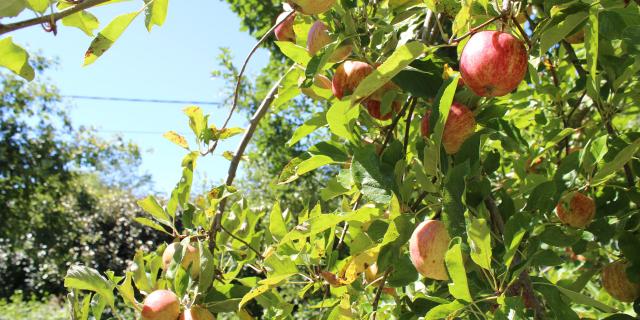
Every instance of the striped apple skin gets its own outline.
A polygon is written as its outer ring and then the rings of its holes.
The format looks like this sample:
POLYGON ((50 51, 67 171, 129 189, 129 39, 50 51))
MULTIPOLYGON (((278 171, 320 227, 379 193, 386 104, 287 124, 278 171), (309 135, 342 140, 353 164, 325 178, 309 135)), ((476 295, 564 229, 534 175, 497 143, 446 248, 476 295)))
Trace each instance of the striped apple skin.
POLYGON ((410 258, 417 271, 422 275, 427 278, 438 280, 449 280, 445 264, 445 256, 450 241, 450 237, 445 226, 441 221, 433 220, 426 220, 417 226, 412 235, 409 242, 410 258))
POLYGON ((497 31, 481 31, 471 37, 463 49, 460 59, 460 70, 462 78, 467 86, 479 96, 494 97, 506 95, 515 89, 524 78, 528 67, 528 55, 523 42, 508 33, 497 31))
POLYGON ((640 284, 631 282, 627 276, 626 271, 629 264, 625 260, 620 260, 615 262, 611 263, 604 267, 601 277, 602 279, 602 285, 609 294, 616 299, 623 302, 632 302, 640 297, 640 284))

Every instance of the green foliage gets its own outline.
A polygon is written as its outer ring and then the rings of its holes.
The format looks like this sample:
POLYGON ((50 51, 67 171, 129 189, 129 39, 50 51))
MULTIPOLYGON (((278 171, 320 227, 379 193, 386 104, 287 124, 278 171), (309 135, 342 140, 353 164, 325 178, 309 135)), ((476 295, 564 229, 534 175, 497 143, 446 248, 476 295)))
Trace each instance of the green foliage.
MULTIPOLYGON (((137 251, 130 269, 122 276, 78 265, 69 269, 65 284, 71 292, 71 312, 80 317, 101 316, 107 307, 125 304, 136 312, 148 291, 170 288, 189 304, 198 304, 224 317, 284 319, 297 318, 341 319, 364 318, 438 319, 449 318, 497 319, 522 318, 544 319, 627 318, 636 312, 634 305, 612 299, 623 278, 638 286, 638 257, 633 249, 639 241, 640 199, 638 195, 640 134, 637 130, 640 95, 638 32, 640 5, 629 1, 465 1, 458 3, 447 1, 392 0, 384 1, 337 1, 330 10, 314 17, 299 14, 295 19, 296 42, 275 42, 277 54, 255 83, 243 80, 238 88, 229 88, 229 95, 240 94, 239 110, 255 115, 244 136, 257 132, 244 166, 246 174, 240 189, 232 184, 239 154, 214 149, 218 143, 243 130, 216 127, 215 120, 193 105, 183 110, 198 144, 194 146, 172 131, 164 136, 187 152, 181 165, 183 174, 166 203, 151 196, 138 202, 146 214, 138 223, 171 234, 184 247, 198 244, 202 274, 195 276, 181 264, 185 252, 176 252, 167 266, 162 265, 163 246, 137 251), (460 83, 472 84, 457 73, 459 53, 477 27, 508 32, 522 40, 528 51, 527 75, 514 91, 502 97, 482 98, 460 83), (333 76, 337 65, 327 61, 337 46, 332 43, 314 56, 307 53, 305 32, 317 18, 328 24, 331 36, 352 46, 351 58, 377 67, 349 89, 350 97, 312 102, 298 96, 317 75, 333 76), (214 186, 204 196, 190 193, 198 158, 214 153, 233 160, 227 184, 214 186), (410 239, 415 226, 426 219, 442 219, 451 239, 447 251, 418 250, 410 239), (416 255, 443 255, 449 280, 431 280, 416 276, 416 255), (472 122, 458 123, 452 102, 464 103, 472 112, 474 131, 453 155, 444 147, 472 122), (603 267, 622 258, 630 265, 610 283, 600 274, 603 267), (563 216, 577 208, 584 212, 585 228, 570 227, 563 216), (586 34, 581 44, 568 38, 580 31, 586 34), (526 28, 516 24, 518 15, 525 14, 526 28), (263 113, 259 106, 273 107, 259 125, 263 113), (422 123, 429 124, 431 134, 423 137, 422 123), (574 203, 571 196, 579 192, 583 202, 574 203), (368 102, 379 102, 377 115, 368 102)), ((250 31, 261 36, 280 10, 272 1, 229 1, 250 31)), ((225 50, 220 60, 225 71, 215 73, 233 84, 239 74, 225 50)), ((103 33, 118 36, 130 19, 122 18, 103 33)), ((162 14, 147 13, 147 26, 161 24, 162 14)))

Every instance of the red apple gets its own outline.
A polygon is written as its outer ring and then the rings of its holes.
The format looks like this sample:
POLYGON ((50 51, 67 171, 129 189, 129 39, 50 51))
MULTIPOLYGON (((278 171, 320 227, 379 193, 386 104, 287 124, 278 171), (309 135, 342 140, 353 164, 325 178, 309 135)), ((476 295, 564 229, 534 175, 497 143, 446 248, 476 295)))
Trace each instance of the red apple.
MULTIPOLYGON (((316 21, 312 26, 309 31, 307 39, 307 48, 308 52, 312 55, 316 55, 319 51, 327 45, 334 41, 334 40, 329 34, 327 26, 321 21, 316 21)), ((352 49, 352 45, 342 45, 335 50, 332 54, 330 58, 330 62, 338 62, 344 60, 351 55, 352 49)))
MULTIPOLYGON (((331 90, 332 86, 332 81, 325 76, 318 73, 314 78, 313 84, 311 87, 301 88, 301 92, 310 98, 317 100, 323 100, 324 98, 319 95, 314 89, 314 86, 322 89, 331 90)), ((301 77, 299 83, 300 86, 304 80, 304 77, 301 77)))
MULTIPOLYGON (((464 105, 454 101, 451 106, 447 120, 443 131, 442 144, 444 147, 447 154, 456 154, 465 141, 475 132, 476 122, 473 112, 464 105)), ((427 111, 422 119, 421 126, 421 132, 424 138, 428 138, 431 134, 429 125, 430 111, 427 111)))
POLYGON ((433 220, 426 220, 418 225, 411 237, 409 242, 410 258, 417 271, 425 277, 437 280, 449 280, 445 264, 445 256, 450 241, 450 237, 445 226, 441 221, 433 220))
POLYGON ((479 96, 490 97, 503 96, 514 90, 524 78, 528 67, 527 54, 524 43, 508 33, 497 31, 482 31, 473 35, 464 47, 460 59, 460 71, 463 79, 468 87, 479 96))
POLYGON ((363 79, 373 72, 374 68, 365 62, 348 60, 342 63, 336 70, 332 82, 332 89, 334 96, 340 99, 347 95, 351 95, 363 79))
POLYGON ((143 303, 141 314, 143 320, 176 320, 180 313, 180 304, 177 296, 172 291, 166 290, 157 290, 154 291, 146 297, 143 303))
POLYGON ((276 27, 274 31, 276 39, 279 41, 287 41, 295 43, 296 39, 296 35, 294 31, 295 13, 290 15, 290 12, 285 11, 280 14, 277 19, 276 23, 280 23, 280 21, 285 20, 281 24, 276 27))
POLYGON ((392 101, 392 108, 394 110, 383 115, 381 113, 381 101, 370 99, 366 99, 363 103, 366 108, 371 116, 376 119, 384 121, 391 119, 394 111, 397 112, 400 110, 400 101, 392 101))
POLYGON ((289 2, 295 10, 304 14, 311 15, 315 15, 323 13, 327 11, 335 4, 336 0, 289 0, 289 2))
POLYGON ((606 265, 602 272, 602 283, 604 288, 611 296, 620 301, 625 302, 632 302, 639 298, 640 298, 640 284, 631 282, 627 276, 626 271, 628 264, 626 261, 620 260, 606 265))
POLYGON ((578 228, 582 229, 588 226, 594 218, 595 214, 595 203, 593 199, 579 192, 570 192, 561 198, 560 202, 556 207, 556 213, 561 222, 575 228, 578 228))
POLYGON ((179 320, 215 320, 215 318, 211 312, 210 312, 205 308, 204 308, 197 306, 192 306, 191 308, 186 310, 180 315, 179 320))
MULTIPOLYGON (((191 264, 191 277, 196 279, 200 272, 200 262, 199 249, 191 245, 188 245, 185 255, 183 256, 181 265, 186 271, 191 264)), ((166 272, 172 260, 176 250, 176 248, 179 243, 170 243, 164 251, 162 258, 163 264, 163 268, 166 272)))

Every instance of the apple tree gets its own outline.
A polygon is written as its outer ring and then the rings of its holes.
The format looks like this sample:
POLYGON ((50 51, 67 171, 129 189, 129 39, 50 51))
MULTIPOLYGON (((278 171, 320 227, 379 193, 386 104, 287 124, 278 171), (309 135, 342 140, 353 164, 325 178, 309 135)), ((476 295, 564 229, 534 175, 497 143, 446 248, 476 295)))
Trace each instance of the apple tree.
MULTIPOLYGON (((640 312, 640 196, 638 189, 640 136, 638 132, 640 51, 640 7, 637 1, 477 0, 289 0, 255 48, 272 40, 289 62, 255 110, 247 128, 228 128, 228 117, 207 115, 194 105, 184 109, 197 145, 171 130, 164 136, 187 152, 181 165, 182 177, 166 202, 149 196, 138 203, 149 215, 135 220, 176 240, 149 252, 139 251, 124 276, 76 265, 69 270, 65 282, 75 318, 100 317, 106 306, 119 318, 118 304, 134 310, 144 319, 212 319, 215 313, 219 318, 408 319, 529 319, 631 319, 640 312), (283 167, 277 181, 287 185, 314 171, 329 168, 336 173, 317 183, 316 195, 301 193, 300 198, 320 197, 320 201, 296 212, 276 202, 268 209, 252 207, 251 195, 233 185, 240 165, 260 121, 299 99, 314 99, 322 111, 303 114, 304 122, 291 137, 287 145, 303 145, 311 133, 324 132, 324 136, 283 167), (202 195, 191 194, 191 183, 198 158, 219 154, 230 160, 227 181, 202 195), (242 139, 235 152, 218 150, 219 142, 241 133, 242 139)), ((87 52, 94 59, 104 52, 105 33, 103 29, 87 52)), ((228 116, 236 112, 242 90, 235 90, 228 116)), ((239 88, 250 53, 236 78, 239 88)), ((119 27, 104 30, 122 32, 126 26, 115 21, 119 27)))

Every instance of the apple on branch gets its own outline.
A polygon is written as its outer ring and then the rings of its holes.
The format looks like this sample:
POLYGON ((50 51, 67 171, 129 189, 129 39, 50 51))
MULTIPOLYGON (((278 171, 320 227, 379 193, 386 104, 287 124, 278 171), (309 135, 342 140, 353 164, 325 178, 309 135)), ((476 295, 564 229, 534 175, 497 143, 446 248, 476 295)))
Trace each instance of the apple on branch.
MULTIPOLYGON (((454 154, 458 152, 465 141, 475 133, 476 123, 473 112, 464 105, 454 101, 451 106, 447 120, 444 129, 442 139, 442 144, 447 154, 454 154)), ((430 118, 431 112, 429 109, 422 118, 421 127, 421 132, 423 137, 427 138, 431 135, 430 126, 430 118)))
POLYGON ((562 197, 556 208, 556 213, 561 222, 575 228, 584 229, 593 221, 595 214, 595 209, 596 209, 594 200, 587 196, 579 192, 570 192, 562 197))
POLYGON ((291 14, 291 12, 284 11, 277 17, 276 24, 284 20, 284 21, 275 28, 274 32, 275 36, 278 41, 287 41, 295 43, 296 39, 296 35, 294 31, 295 13, 291 14))
MULTIPOLYGON (((323 48, 334 41, 329 32, 327 25, 321 21, 315 21, 309 31, 307 41, 307 49, 310 55, 315 55, 323 48)), ((328 61, 335 63, 345 60, 352 54, 352 45, 346 44, 338 47, 331 55, 328 61)))
POLYGON ((176 320, 180 313, 180 305, 178 297, 172 291, 166 290, 156 290, 149 294, 144 300, 141 314, 142 320, 176 320))
POLYGON ((418 225, 411 236, 409 242, 410 258, 417 271, 425 277, 437 280, 449 280, 445 264, 445 257, 450 241, 450 236, 443 222, 436 220, 426 220, 418 225))
MULTIPOLYGON (((200 272, 200 257, 198 248, 191 245, 188 245, 185 253, 182 259, 181 266, 187 271, 191 264, 191 278, 197 278, 200 272)), ((167 270, 170 264, 173 259, 178 243, 170 243, 164 251, 162 256, 163 266, 163 270, 167 270)))
POLYGON ((604 266, 601 277, 603 286, 610 295, 620 301, 625 302, 632 302, 639 298, 640 298, 640 283, 634 283, 628 278, 626 270, 630 264, 622 259, 604 266))
POLYGON ((467 86, 475 93, 480 96, 489 97, 503 96, 516 89, 526 74, 528 63, 527 52, 523 42, 508 33, 497 31, 481 31, 471 36, 463 50, 460 59, 460 70, 462 78, 467 86))

